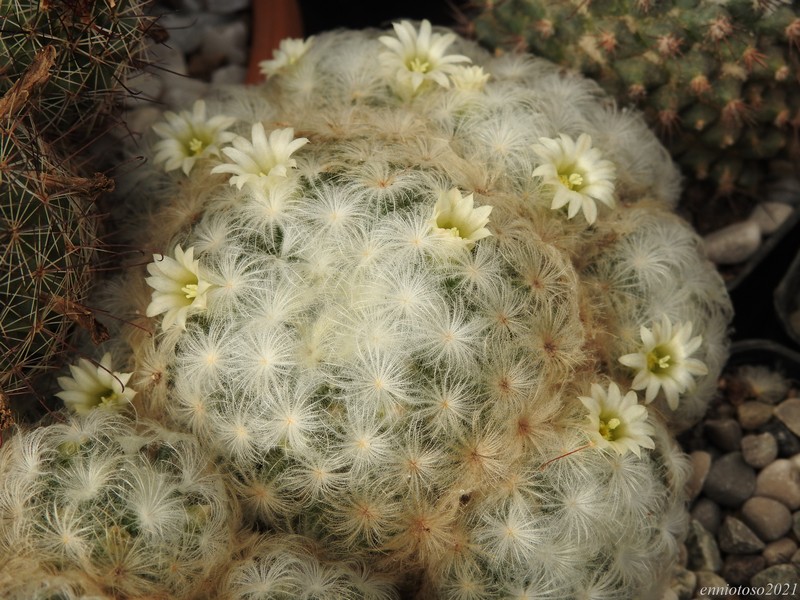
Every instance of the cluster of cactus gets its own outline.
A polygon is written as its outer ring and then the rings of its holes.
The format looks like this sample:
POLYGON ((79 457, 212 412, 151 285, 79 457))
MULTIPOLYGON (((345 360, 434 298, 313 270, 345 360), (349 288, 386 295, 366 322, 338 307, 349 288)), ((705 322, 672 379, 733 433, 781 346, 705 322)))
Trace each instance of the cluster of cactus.
POLYGON ((193 437, 166 431, 157 424, 140 421, 135 427, 128 417, 108 411, 94 411, 88 415, 17 433, 8 440, 0 455, 0 553, 4 567, 14 564, 15 572, 0 575, 2 597, 11 600, 34 598, 97 597, 92 591, 99 591, 111 598, 194 598, 230 558, 238 519, 221 476, 193 437))
POLYGON ((526 50, 591 77, 622 104, 640 107, 652 127, 657 130, 688 178, 697 182, 708 181, 715 193, 752 192, 766 178, 772 159, 792 160, 796 168, 800 154, 797 137, 800 118, 800 14, 797 3, 782 0, 541 0, 485 0, 476 4, 480 7, 471 26, 478 39, 492 48, 526 50))
MULTIPOLYGON (((643 121, 607 102, 592 83, 541 59, 512 55, 494 58, 472 42, 403 21, 391 32, 335 32, 284 44, 263 70, 270 76, 264 87, 223 89, 154 127, 149 162, 122 185, 131 214, 123 236, 160 251, 145 269, 132 267, 97 299, 124 324, 110 324, 109 351, 132 372, 113 376, 134 391, 136 413, 191 434, 215 458, 242 513, 247 546, 213 588, 218 598, 506 598, 658 598, 685 527, 685 459, 667 431, 697 420, 704 411, 725 358, 730 306, 722 280, 701 254, 698 237, 671 212, 679 195, 677 169, 643 121)), ((87 363, 74 369, 62 395, 72 408, 89 413, 120 405, 120 389, 99 370, 113 371, 105 356, 95 377, 87 363)))
POLYGON ((100 246, 96 201, 100 193, 114 186, 107 177, 90 171, 87 150, 108 125, 108 120, 120 99, 121 79, 140 54, 149 21, 142 14, 142 0, 122 0, 115 2, 5 0, 0 3, 0 127, 3 139, 0 149, 0 279, 2 299, 0 358, 0 431, 23 413, 37 414, 32 400, 43 400, 47 386, 40 377, 58 366, 58 359, 68 354, 70 333, 78 326, 89 330, 96 341, 104 337, 86 302, 100 246))

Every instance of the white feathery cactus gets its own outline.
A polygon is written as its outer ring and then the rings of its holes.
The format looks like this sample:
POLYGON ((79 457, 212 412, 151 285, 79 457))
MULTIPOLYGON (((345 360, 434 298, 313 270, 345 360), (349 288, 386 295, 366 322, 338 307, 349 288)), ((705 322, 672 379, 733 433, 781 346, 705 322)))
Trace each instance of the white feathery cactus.
POLYGON ((89 591, 100 590, 110 598, 157 597, 196 598, 220 565, 229 559, 238 517, 219 475, 191 436, 168 432, 156 424, 140 423, 137 431, 127 416, 95 409, 82 416, 69 416, 63 422, 12 435, 0 451, 0 555, 28 564, 22 571, 26 587, 15 577, 0 578, 0 596, 14 598, 100 598, 89 591))
POLYGON ((136 374, 135 406, 195 434, 201 445, 219 455, 249 525, 272 535, 227 575, 223 598, 359 598, 656 597, 682 535, 684 461, 666 426, 684 426, 702 414, 723 362, 730 307, 721 279, 702 256, 697 236, 669 212, 677 197, 677 172, 663 149, 638 118, 605 102, 593 85, 537 59, 518 56, 490 57, 470 42, 403 22, 392 32, 336 32, 317 36, 260 88, 228 88, 205 100, 210 113, 236 119, 237 142, 184 173, 148 164, 134 183, 137 199, 152 198, 154 218, 128 233, 144 246, 190 253, 209 285, 202 310, 186 310, 185 320, 160 317, 164 290, 182 289, 183 280, 154 286, 152 311, 144 274, 132 271, 112 305, 123 306, 156 337, 122 331, 136 374), (682 333, 692 323, 690 349, 693 379, 636 395, 642 379, 619 358, 642 351, 641 331, 663 320, 682 333), (353 584, 353 565, 368 565, 376 589, 353 584), (476 85, 444 85, 450 76, 473 80, 476 85), (478 68, 467 77, 459 66, 467 58, 478 68), (431 59, 411 53, 413 37, 431 59))

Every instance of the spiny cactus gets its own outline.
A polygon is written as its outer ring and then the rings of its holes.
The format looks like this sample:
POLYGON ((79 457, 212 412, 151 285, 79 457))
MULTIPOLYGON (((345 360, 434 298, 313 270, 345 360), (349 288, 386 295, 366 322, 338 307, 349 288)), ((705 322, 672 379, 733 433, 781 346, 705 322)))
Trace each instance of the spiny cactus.
POLYGON ((402 22, 391 32, 334 32, 291 47, 291 59, 270 62, 264 88, 229 88, 183 112, 169 114, 155 132, 149 163, 128 183, 132 216, 149 216, 125 234, 160 253, 106 291, 108 309, 133 321, 114 340, 114 352, 130 355, 136 409, 180 426, 218 455, 250 526, 278 537, 300 535, 325 548, 325 554, 274 545, 226 580, 247 582, 254 598, 279 598, 299 589, 316 598, 433 598, 580 597, 656 598, 683 532, 685 461, 665 427, 695 421, 703 413, 724 360, 730 306, 721 279, 702 257, 695 234, 669 211, 678 195, 676 169, 645 123, 607 103, 594 84, 538 59, 509 55, 495 59, 456 35, 402 22), (352 564, 365 564, 390 587, 374 593, 348 587, 352 564))
POLYGON ((50 372, 70 348, 68 341, 75 325, 89 330, 95 343, 105 336, 86 305, 93 267, 98 263, 98 211, 94 203, 102 192, 113 188, 113 181, 90 171, 87 150, 108 125, 111 109, 120 101, 120 79, 144 49, 143 39, 153 21, 142 16, 143 1, 89 2, 82 0, 1 0, 0 5, 0 126, 3 136, 0 148, 0 239, 4 247, 0 260, 0 298, 2 302, 0 360, 0 432, 22 413, 37 418, 28 400, 44 398, 49 391, 39 376, 50 372))
POLYGON ((0 5, 0 27, 3 33, 0 43, 0 93, 4 93, 27 70, 43 47, 52 47, 55 52, 55 63, 51 70, 49 79, 38 97, 31 99, 40 131, 51 138, 64 136, 65 132, 84 140, 98 134, 98 127, 119 100, 120 83, 130 66, 141 61, 142 39, 154 20, 144 16, 141 9, 148 2, 140 0, 93 1, 79 0, 1 0, 0 5))
POLYGON ((798 4, 785 0, 592 0, 501 0, 475 2, 479 10, 471 25, 477 38, 492 48, 527 50, 592 77, 623 105, 634 105, 643 110, 649 124, 657 130, 687 175, 695 181, 711 181, 716 193, 752 192, 765 177, 772 159, 792 159, 796 170, 800 156, 797 133, 800 122, 800 14, 798 4))
POLYGON ((24 397, 41 397, 35 386, 41 376, 51 373, 56 359, 69 349, 68 336, 75 325, 81 325, 92 330, 97 342, 105 336, 85 307, 92 270, 96 265, 98 215, 93 201, 102 190, 109 187, 109 181, 100 175, 91 180, 78 176, 70 167, 71 162, 44 141, 31 119, 16 118, 0 120, 0 243, 3 249, 0 259, 0 326, 0 389, 15 411, 26 411, 25 406, 16 404, 15 400, 24 397))
POLYGON ((156 424, 140 422, 135 429, 127 417, 106 411, 93 411, 84 417, 70 417, 62 422, 14 434, 0 450, 0 552, 4 563, 12 557, 28 560, 26 588, 18 593, 20 579, 0 577, 0 596, 20 598, 23 590, 34 598, 51 598, 35 585, 43 580, 62 584, 71 594, 56 597, 86 597, 86 591, 99 590, 113 598, 195 598, 203 594, 213 595, 207 587, 219 565, 227 561, 232 547, 237 518, 219 475, 191 437, 165 431, 156 424), (36 572, 49 574, 37 578, 36 572))

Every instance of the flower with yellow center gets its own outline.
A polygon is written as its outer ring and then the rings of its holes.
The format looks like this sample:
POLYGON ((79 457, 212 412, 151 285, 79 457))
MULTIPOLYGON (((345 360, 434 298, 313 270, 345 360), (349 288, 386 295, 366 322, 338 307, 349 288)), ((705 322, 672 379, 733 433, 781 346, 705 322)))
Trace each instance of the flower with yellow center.
POLYGON ((675 328, 667 317, 663 316, 660 323, 654 323, 651 330, 642 326, 640 332, 642 343, 638 352, 624 355, 619 360, 622 364, 637 370, 631 387, 636 390, 646 389, 645 400, 648 403, 653 401, 662 388, 670 408, 675 411, 679 403, 679 396, 695 386, 694 376, 706 375, 709 371, 703 361, 690 357, 702 344, 702 336, 691 337, 693 326, 691 322, 684 323, 675 328))
POLYGON ((307 138, 294 138, 294 130, 290 128, 273 130, 267 138, 263 124, 259 122, 253 125, 251 131, 251 141, 237 135, 232 142, 234 147, 226 147, 221 151, 234 162, 220 164, 212 169, 212 173, 233 173, 229 180, 230 185, 236 185, 240 191, 245 184, 258 189, 269 189, 279 181, 288 177, 289 169, 296 168, 296 160, 291 158, 291 154, 307 143, 307 138))
POLYGON ((206 106, 204 100, 198 100, 194 103, 192 111, 183 111, 179 113, 168 111, 163 115, 166 121, 153 125, 153 130, 163 139, 154 145, 155 155, 153 160, 157 163, 163 163, 166 171, 181 169, 185 175, 189 174, 197 161, 203 158, 220 155, 220 145, 230 142, 237 136, 233 133, 226 131, 235 122, 235 118, 219 115, 207 119, 206 114, 206 106))
POLYGON ((431 22, 423 19, 418 32, 410 22, 405 20, 393 25, 396 36, 381 36, 378 40, 390 50, 379 53, 378 58, 394 90, 402 97, 408 99, 419 93, 432 82, 444 87, 449 87, 448 74, 454 71, 457 63, 471 62, 467 56, 452 54, 445 54, 446 49, 455 41, 456 37, 453 33, 444 34, 432 33, 431 22))
POLYGON ((165 313, 162 322, 162 327, 164 331, 176 324, 186 330, 186 320, 189 315, 206 309, 207 295, 212 286, 201 274, 199 260, 194 259, 194 248, 190 247, 185 253, 179 244, 174 250, 174 258, 162 255, 154 255, 154 262, 146 266, 150 277, 146 278, 147 283, 153 288, 152 299, 147 308, 146 315, 152 317, 165 313))
POLYGON ((282 40, 279 44, 279 48, 273 52, 273 59, 264 61, 259 62, 260 72, 267 77, 274 76, 290 68, 297 63, 300 59, 310 48, 314 39, 314 35, 305 40, 296 38, 287 38, 282 40))
POLYGON ((69 366, 72 377, 59 377, 58 382, 63 391, 54 394, 61 399, 68 408, 80 414, 85 414, 96 408, 114 411, 119 411, 129 403, 137 392, 127 385, 132 373, 113 372, 110 353, 105 353, 98 366, 83 358, 78 360, 78 364, 69 366))
POLYGON ((493 206, 474 207, 473 193, 463 197, 458 188, 453 188, 448 191, 441 193, 434 207, 430 223, 434 231, 445 239, 462 246, 467 250, 472 248, 476 241, 491 235, 486 226, 493 206))
POLYGON ((588 410, 586 429, 593 446, 603 449, 610 449, 620 455, 630 451, 640 457, 640 448, 652 449, 655 447, 652 437, 656 431, 647 421, 648 417, 647 408, 638 404, 637 394, 631 390, 623 397, 618 386, 612 382, 606 391, 599 384, 592 384, 591 396, 578 397, 588 410))
POLYGON ((582 133, 576 141, 563 133, 558 138, 542 138, 532 147, 540 162, 533 172, 533 177, 541 177, 544 184, 552 190, 553 194, 551 209, 556 210, 567 205, 567 217, 571 220, 581 209, 588 224, 595 223, 597 216, 597 200, 610 207, 614 207, 615 167, 610 161, 603 159, 598 149, 592 147, 591 136, 582 133))

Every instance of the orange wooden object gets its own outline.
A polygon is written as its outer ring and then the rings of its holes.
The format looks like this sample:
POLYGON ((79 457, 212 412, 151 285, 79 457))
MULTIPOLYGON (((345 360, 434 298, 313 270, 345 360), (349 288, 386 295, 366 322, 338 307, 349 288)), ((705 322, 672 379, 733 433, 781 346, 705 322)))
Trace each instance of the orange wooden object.
POLYGON ((262 82, 265 78, 261 73, 258 65, 260 61, 272 58, 273 51, 277 49, 281 40, 287 38, 303 38, 303 27, 301 15, 297 0, 253 0, 252 8, 251 45, 246 83, 250 84, 262 82))

